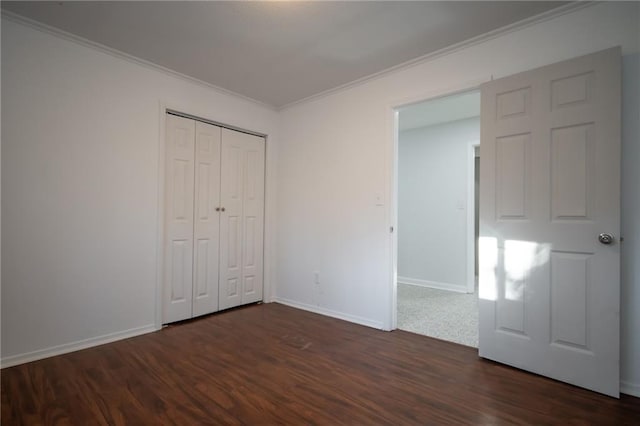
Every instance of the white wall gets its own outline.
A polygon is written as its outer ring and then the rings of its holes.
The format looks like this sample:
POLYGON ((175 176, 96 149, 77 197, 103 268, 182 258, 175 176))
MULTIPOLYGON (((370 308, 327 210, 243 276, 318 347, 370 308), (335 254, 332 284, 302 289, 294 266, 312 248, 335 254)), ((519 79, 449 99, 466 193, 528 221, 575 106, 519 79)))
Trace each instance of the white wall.
MULTIPOLYGON (((394 223, 390 204, 393 148, 392 106, 451 91, 492 75, 497 78, 621 44, 624 55, 638 51, 638 3, 607 2, 594 5, 512 32, 327 96, 293 106, 283 111, 278 169, 278 277, 277 298, 293 305, 389 329, 392 323, 393 292, 391 288, 392 266, 391 235, 388 227, 394 223), (383 193, 386 206, 376 206, 375 195, 383 193), (312 274, 316 269, 320 274, 320 285, 315 285, 312 274)), ((623 363, 622 376, 628 383, 638 384, 640 363, 623 363)), ((638 348, 640 337, 636 327, 635 333, 623 342, 623 359, 631 359, 630 347, 638 348)), ((632 314, 623 305, 622 322, 627 328, 632 314)), ((626 199, 637 199, 637 192, 630 192, 627 185, 626 199)), ((632 252, 627 255, 637 260, 640 252, 632 252)), ((639 282, 631 284, 637 289, 639 282)))
POLYGON ((475 206, 467 206, 469 179, 469 159, 473 145, 480 142, 480 121, 478 117, 404 131, 399 134, 398 153, 398 281, 402 282, 429 285, 463 292, 467 290, 467 268, 468 264, 467 253, 468 234, 467 223, 467 209, 475 206))
MULTIPOLYGON (((267 153, 267 184, 266 287, 278 280, 277 298, 292 304, 382 328, 391 328, 391 215, 392 133, 391 107, 450 91, 493 74, 495 78, 622 44, 624 55, 638 51, 638 3, 607 3, 591 6, 457 51, 319 99, 294 106, 279 114, 255 104, 2 19, 2 351, 3 362, 25 354, 46 354, 63 345, 153 329, 155 314, 159 104, 161 100, 178 109, 270 135, 267 153), (277 245, 273 229, 277 210, 277 245), (318 271, 320 284, 316 285, 313 272, 318 271)), ((640 299, 638 218, 640 211, 637 185, 638 127, 625 129, 623 183, 625 246, 623 253, 622 377, 627 390, 640 384, 638 317, 640 299)))
MULTIPOLYGON (((269 135, 267 150, 267 221, 273 220, 275 146, 279 124, 278 113, 262 106, 97 50, 3 19, 2 24, 2 243, 2 362, 6 365, 88 344, 153 330, 155 325, 157 256, 160 113, 160 102, 179 110, 269 135)), ((266 247, 268 269, 273 251, 273 234, 268 227, 266 247)), ((266 269, 267 296, 273 270, 266 269)))

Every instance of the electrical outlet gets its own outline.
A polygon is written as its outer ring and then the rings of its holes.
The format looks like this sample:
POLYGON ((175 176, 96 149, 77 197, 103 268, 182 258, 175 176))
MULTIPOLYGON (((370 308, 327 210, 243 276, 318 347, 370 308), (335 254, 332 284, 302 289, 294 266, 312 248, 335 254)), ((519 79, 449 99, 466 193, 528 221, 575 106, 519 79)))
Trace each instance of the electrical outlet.
POLYGON ((319 271, 314 271, 313 274, 314 280, 314 284, 318 285, 320 284, 319 271))

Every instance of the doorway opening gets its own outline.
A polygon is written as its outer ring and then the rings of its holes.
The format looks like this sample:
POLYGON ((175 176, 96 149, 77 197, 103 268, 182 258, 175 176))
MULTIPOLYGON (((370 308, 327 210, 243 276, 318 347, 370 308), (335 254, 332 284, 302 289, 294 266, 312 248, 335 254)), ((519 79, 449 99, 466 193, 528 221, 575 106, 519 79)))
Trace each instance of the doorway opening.
POLYGON ((397 328, 473 347, 478 347, 477 259, 480 116, 480 91, 473 90, 442 97, 398 108, 397 146, 397 328))

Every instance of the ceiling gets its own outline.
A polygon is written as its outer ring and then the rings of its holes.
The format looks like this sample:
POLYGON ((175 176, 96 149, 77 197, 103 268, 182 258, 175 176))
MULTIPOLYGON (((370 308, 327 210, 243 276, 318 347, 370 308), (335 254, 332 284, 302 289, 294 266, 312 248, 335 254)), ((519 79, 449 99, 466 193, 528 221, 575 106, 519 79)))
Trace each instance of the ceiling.
POLYGON ((2 1, 3 9, 81 37, 278 108, 385 70, 403 63, 562 5, 567 2, 522 1, 418 2, 390 1, 338 2, 263 2, 241 1, 231 2, 145 1, 12 2, 2 1))
POLYGON ((477 90, 472 91, 439 98, 404 107, 398 110, 399 114, 399 130, 402 131, 454 121, 480 116, 480 92, 477 90))

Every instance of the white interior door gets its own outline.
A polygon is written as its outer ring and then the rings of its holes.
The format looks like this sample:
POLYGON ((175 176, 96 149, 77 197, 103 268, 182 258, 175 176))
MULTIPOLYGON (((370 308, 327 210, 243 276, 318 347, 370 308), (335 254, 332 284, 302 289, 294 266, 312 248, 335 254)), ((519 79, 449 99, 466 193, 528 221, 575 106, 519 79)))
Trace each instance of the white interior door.
POLYGON ((219 253, 220 159, 220 148, 221 128, 213 125, 201 122, 196 122, 195 151, 195 193, 194 232, 193 285, 193 317, 218 311, 218 286, 219 272, 218 267, 219 253))
POLYGON ((479 350, 480 356, 613 396, 619 396, 619 264, 620 112, 620 51, 616 48, 486 83, 482 88, 480 280, 479 300, 480 320, 479 350), (606 232, 614 237, 612 244, 603 244, 598 237, 606 232))
POLYGON ((262 296, 262 256, 264 193, 264 138, 222 128, 221 204, 222 208, 220 231, 220 293, 219 298, 220 310, 261 300, 262 296))
POLYGON ((167 323, 186 319, 192 317, 192 276, 193 254, 193 233, 194 227, 193 216, 194 194, 194 147, 195 121, 167 114, 166 118, 165 181, 165 207, 163 297, 163 322, 167 323))

